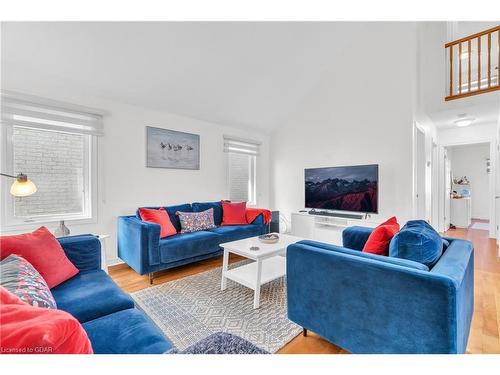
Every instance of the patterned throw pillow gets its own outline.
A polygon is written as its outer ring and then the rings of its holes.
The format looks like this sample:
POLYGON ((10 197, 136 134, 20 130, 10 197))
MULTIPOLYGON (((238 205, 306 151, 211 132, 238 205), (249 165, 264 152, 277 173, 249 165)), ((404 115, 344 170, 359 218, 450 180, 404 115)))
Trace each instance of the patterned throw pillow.
POLYGON ((43 278, 29 262, 16 254, 12 254, 0 262, 0 285, 17 296, 23 301, 33 306, 55 309, 57 308, 56 303, 47 284, 43 278))
POLYGON ((213 207, 209 209, 201 212, 183 212, 177 211, 176 214, 179 218, 181 225, 181 233, 187 233, 209 229, 216 228, 214 221, 214 212, 213 207))

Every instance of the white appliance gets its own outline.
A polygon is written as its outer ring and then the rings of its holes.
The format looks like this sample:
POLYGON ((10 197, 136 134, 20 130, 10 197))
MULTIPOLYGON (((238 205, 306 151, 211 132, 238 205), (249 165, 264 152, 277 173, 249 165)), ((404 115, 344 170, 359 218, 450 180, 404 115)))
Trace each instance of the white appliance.
POLYGON ((459 228, 468 228, 471 224, 471 197, 463 197, 465 198, 452 199, 450 200, 451 206, 451 223, 459 228))

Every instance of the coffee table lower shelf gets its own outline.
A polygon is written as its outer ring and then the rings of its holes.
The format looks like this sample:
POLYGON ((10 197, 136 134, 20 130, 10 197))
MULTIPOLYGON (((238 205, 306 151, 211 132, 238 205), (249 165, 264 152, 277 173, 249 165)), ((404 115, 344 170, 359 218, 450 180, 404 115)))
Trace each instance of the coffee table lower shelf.
POLYGON ((266 259, 260 260, 241 266, 231 269, 223 271, 221 288, 223 291, 226 287, 226 279, 229 279, 249 288, 255 291, 254 308, 258 308, 260 304, 260 286, 286 275, 286 257, 278 255, 266 259))

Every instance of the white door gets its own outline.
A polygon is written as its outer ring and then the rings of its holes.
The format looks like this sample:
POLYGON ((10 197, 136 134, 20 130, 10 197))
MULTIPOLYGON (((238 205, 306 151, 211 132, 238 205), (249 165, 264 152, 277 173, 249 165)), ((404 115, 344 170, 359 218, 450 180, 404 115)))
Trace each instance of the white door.
POLYGON ((444 169, 445 173, 444 180, 445 185, 444 194, 445 194, 444 199, 445 206, 444 209, 444 231, 448 230, 450 226, 450 204, 451 206, 450 196, 452 187, 451 182, 452 177, 451 172, 451 163, 448 157, 446 147, 444 150, 444 157, 445 167, 444 169))
POLYGON ((416 130, 416 215, 418 219, 426 220, 426 191, 425 187, 426 185, 426 164, 425 141, 425 134, 422 130, 417 127, 416 130))

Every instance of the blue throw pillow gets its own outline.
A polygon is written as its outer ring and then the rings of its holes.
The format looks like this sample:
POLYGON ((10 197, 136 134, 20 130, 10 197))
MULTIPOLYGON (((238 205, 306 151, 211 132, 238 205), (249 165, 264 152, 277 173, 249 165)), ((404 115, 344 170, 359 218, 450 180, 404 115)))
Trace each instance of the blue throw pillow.
POLYGON ((390 243, 389 252, 389 256, 399 258, 415 261, 424 264, 431 268, 438 260, 442 254, 443 250, 443 242, 441 236, 426 222, 422 220, 414 220, 408 222, 394 237, 390 243))
POLYGON ((443 245, 443 251, 447 251, 445 250, 449 247, 450 243, 448 240, 444 239, 442 239, 443 245))

